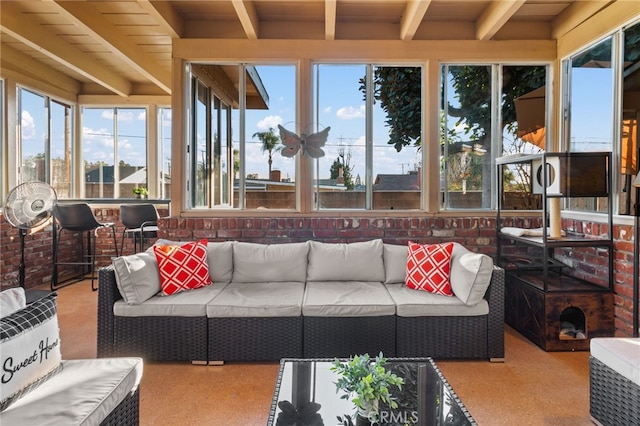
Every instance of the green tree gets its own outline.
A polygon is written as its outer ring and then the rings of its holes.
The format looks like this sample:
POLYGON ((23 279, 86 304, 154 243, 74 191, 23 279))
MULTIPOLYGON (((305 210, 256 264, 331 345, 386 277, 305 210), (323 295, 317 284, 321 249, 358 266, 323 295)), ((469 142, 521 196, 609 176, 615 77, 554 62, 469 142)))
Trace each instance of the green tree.
POLYGON ((342 175, 344 179, 344 184, 347 190, 353 190, 355 186, 353 179, 352 172, 355 166, 350 164, 351 158, 351 152, 349 151, 345 153, 344 147, 340 147, 338 154, 338 156, 334 161, 330 168, 330 179, 337 179, 340 175, 340 170, 342 170, 342 175))
POLYGON ((282 149, 277 145, 280 141, 279 137, 275 132, 273 128, 270 127, 268 131, 254 133, 252 137, 256 137, 262 142, 262 152, 268 152, 268 156, 269 176, 271 175, 272 167, 272 156, 273 152, 282 149))
MULTIPOLYGON (((449 70, 452 85, 459 105, 447 105, 448 115, 458 119, 454 127, 463 126, 471 141, 462 141, 457 138, 441 139, 440 143, 450 142, 446 150, 449 155, 461 153, 465 147, 470 145, 481 150, 484 156, 480 157, 472 154, 469 172, 465 177, 468 183, 473 182, 481 186, 483 193, 483 207, 489 207, 491 199, 491 179, 481 179, 491 175, 491 109, 492 83, 491 66, 451 66, 449 70)), ((399 152, 406 146, 420 146, 422 142, 420 135, 421 123, 421 75, 420 68, 395 67, 377 67, 374 74, 374 99, 380 103, 387 116, 386 122, 390 129, 389 143, 399 152)), ((502 68, 501 118, 500 129, 501 134, 506 131, 515 135, 517 128, 514 124, 516 120, 515 98, 546 84, 546 70, 544 66, 507 66, 502 68)), ((361 79, 361 89, 364 93, 364 79, 361 79)), ((441 132, 441 138, 446 134, 444 128, 441 132)), ((447 79, 443 79, 442 85, 448 84, 447 79)), ((442 106, 448 100, 441 99, 442 106)))
MULTIPOLYGON (((381 106, 387 117, 385 121, 390 130, 388 144, 393 145, 399 153, 404 146, 421 146, 421 106, 422 86, 421 67, 376 67, 373 75, 374 91, 374 101, 380 102, 381 106)), ((366 78, 361 78, 360 83, 360 90, 366 94, 366 78)))
POLYGON ((239 150, 234 148, 233 153, 233 173, 234 179, 237 178, 240 169, 239 150))

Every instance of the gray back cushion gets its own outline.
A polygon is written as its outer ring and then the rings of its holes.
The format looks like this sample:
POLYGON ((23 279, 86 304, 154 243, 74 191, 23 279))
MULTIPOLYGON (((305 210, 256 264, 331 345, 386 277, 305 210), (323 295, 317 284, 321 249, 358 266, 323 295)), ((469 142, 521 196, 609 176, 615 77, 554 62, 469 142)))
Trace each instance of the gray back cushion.
POLYGON ((278 281, 305 282, 308 259, 309 247, 308 242, 302 243, 262 244, 242 242, 235 242, 233 246, 233 282, 263 282, 278 281))
POLYGON ((493 270, 493 259, 485 254, 472 252, 460 244, 454 243, 451 262, 451 269, 450 278, 452 289, 456 297, 469 306, 474 305, 482 300, 490 284, 493 270))
POLYGON ((402 245, 384 244, 384 257, 385 279, 385 284, 405 283, 407 267, 408 245, 402 245))
POLYGON ((225 283, 231 281, 233 273, 233 248, 234 242, 230 241, 224 242, 208 242, 207 247, 207 261, 209 268, 209 273, 211 278, 214 283, 225 283))
MULTIPOLYGON (((213 283, 227 283, 231 281, 233 272, 233 241, 227 241, 223 242, 207 242, 207 261, 209 269, 209 274, 213 283)), ((158 245, 184 245, 189 241, 179 242, 162 239, 158 239, 155 244, 158 245)), ((146 250, 153 254, 153 246, 146 250)))
POLYGON ((324 243, 310 240, 309 263, 307 274, 307 281, 372 281, 385 282, 385 273, 383 261, 383 243, 381 239, 377 239, 365 242, 347 243, 324 243))
POLYGON ((113 264, 115 272, 116 283, 120 293, 127 304, 132 305, 140 304, 157 294, 161 288, 157 261, 154 253, 149 251, 131 255, 118 257, 113 260, 113 264))

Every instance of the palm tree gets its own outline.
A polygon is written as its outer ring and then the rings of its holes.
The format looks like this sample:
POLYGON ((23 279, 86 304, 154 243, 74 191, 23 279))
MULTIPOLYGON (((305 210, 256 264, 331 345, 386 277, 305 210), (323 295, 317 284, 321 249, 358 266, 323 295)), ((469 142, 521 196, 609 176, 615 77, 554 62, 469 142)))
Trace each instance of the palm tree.
POLYGON ((273 128, 269 128, 268 131, 253 133, 253 138, 257 137, 262 143, 262 152, 268 152, 269 177, 271 176, 272 166, 272 155, 274 150, 277 151, 282 148, 277 146, 280 140, 279 136, 275 132, 273 128))

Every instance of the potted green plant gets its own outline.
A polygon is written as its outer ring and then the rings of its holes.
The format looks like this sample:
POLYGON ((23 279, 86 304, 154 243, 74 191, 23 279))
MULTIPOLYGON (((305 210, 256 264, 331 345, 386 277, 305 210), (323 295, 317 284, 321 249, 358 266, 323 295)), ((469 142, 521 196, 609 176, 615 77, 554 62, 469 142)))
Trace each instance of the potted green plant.
POLYGON ((354 356, 345 362, 343 362, 336 358, 330 370, 340 375, 336 383, 337 392, 341 390, 347 392, 340 398, 352 400, 358 410, 358 415, 373 422, 377 420, 380 400, 393 409, 398 407, 396 400, 391 393, 391 388, 395 386, 401 391, 404 379, 385 369, 386 359, 381 352, 373 361, 368 354, 354 356))
POLYGON ((134 189, 133 187, 133 193, 137 196, 135 197, 141 199, 143 198, 147 198, 148 194, 148 191, 146 187, 135 187, 134 189))

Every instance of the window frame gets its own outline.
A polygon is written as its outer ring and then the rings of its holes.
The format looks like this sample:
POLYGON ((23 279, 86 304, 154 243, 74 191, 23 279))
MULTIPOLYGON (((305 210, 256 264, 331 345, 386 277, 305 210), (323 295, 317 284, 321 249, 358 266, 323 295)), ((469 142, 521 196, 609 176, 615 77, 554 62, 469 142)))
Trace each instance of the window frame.
POLYGON ((22 120, 23 104, 22 93, 27 92, 34 96, 42 97, 45 111, 44 124, 45 130, 43 138, 44 158, 44 182, 52 185, 53 178, 52 157, 51 151, 52 143, 52 112, 51 103, 62 106, 67 111, 70 118, 68 123, 63 123, 70 135, 70 142, 69 165, 70 169, 69 182, 69 198, 73 198, 75 191, 74 177, 76 172, 74 159, 75 149, 75 115, 77 106, 21 84, 16 84, 16 121, 18 129, 16 131, 16 138, 17 184, 24 183, 23 156, 23 149, 24 145, 22 120))

